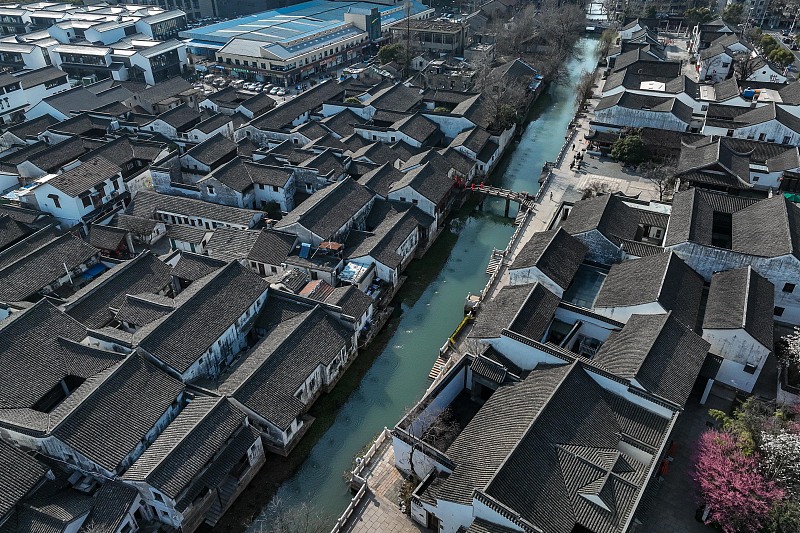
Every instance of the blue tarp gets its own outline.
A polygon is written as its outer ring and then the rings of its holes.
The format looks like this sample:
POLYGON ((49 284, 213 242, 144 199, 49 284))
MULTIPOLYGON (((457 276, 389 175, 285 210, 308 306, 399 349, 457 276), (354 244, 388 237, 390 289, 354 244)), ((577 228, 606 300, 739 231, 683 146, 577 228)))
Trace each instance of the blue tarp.
POLYGON ((98 263, 91 267, 81 275, 84 279, 90 280, 107 270, 106 266, 101 263, 98 263))

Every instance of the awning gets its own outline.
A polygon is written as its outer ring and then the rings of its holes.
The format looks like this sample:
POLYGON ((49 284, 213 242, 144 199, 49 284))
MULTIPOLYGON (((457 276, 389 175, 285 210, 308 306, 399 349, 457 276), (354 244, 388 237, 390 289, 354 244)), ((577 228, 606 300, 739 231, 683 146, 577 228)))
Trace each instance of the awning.
POLYGON ((98 263, 86 270, 81 276, 83 279, 90 280, 96 277, 106 271, 107 269, 105 265, 101 263, 98 263))

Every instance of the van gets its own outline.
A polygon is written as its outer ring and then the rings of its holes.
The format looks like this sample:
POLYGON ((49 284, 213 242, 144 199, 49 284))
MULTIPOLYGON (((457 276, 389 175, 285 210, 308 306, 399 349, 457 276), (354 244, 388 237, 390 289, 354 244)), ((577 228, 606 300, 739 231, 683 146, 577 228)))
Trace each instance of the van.
POLYGON ((243 88, 241 87, 245 84, 244 80, 239 79, 231 82, 231 86, 238 89, 243 88))

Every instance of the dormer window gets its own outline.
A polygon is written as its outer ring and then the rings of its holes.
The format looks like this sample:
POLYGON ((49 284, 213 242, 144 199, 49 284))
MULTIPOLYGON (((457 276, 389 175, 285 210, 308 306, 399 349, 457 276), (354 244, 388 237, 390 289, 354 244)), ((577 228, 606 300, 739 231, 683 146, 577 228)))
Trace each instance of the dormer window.
POLYGON ((208 187, 207 185, 207 190, 208 194, 213 195, 215 194, 215 189, 213 186, 209 185, 208 187))

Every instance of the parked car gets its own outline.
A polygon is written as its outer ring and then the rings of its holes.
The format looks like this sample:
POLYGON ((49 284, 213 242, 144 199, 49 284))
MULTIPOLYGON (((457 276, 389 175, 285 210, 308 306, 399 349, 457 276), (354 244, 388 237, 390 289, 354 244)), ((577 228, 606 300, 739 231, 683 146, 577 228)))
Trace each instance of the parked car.
POLYGON ((276 95, 281 88, 277 86, 274 86, 269 92, 269 94, 274 95, 276 95))
POLYGON ((284 88, 280 88, 277 92, 277 96, 285 96, 287 93, 285 89, 284 88))

